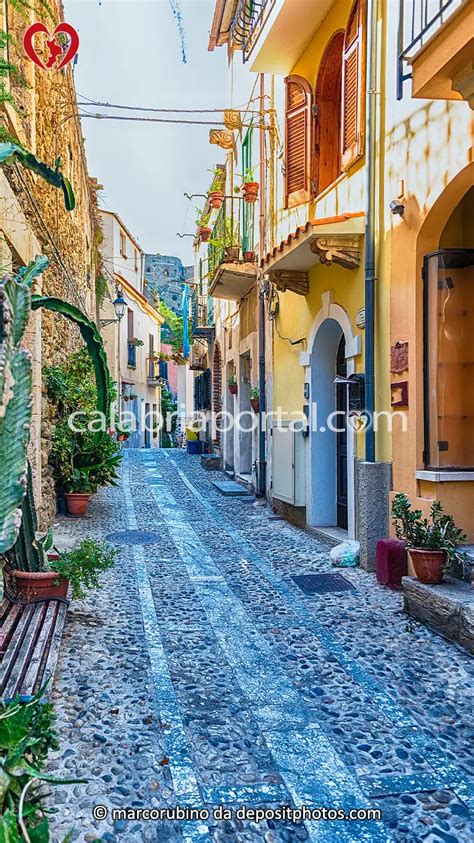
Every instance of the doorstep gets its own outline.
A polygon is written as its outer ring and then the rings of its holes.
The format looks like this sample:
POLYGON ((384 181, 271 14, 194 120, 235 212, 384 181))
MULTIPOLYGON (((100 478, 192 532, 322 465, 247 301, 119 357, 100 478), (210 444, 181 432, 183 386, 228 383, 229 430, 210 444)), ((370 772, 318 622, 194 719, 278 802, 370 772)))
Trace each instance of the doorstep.
POLYGON ((342 528, 334 526, 323 526, 321 527, 307 526, 306 530, 320 538, 322 538, 334 546, 348 540, 348 532, 342 528))
POLYGON ((402 583, 404 602, 404 611, 417 620, 425 624, 431 629, 449 640, 457 643, 469 652, 474 654, 474 590, 469 583, 446 576, 442 583, 438 585, 430 585, 421 583, 416 577, 402 577, 402 583))

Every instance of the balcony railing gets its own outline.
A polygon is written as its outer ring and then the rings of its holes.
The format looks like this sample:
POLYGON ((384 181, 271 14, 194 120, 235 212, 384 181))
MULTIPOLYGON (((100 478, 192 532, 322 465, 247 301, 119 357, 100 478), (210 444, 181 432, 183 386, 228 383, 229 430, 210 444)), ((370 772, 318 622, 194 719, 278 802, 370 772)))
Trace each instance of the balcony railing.
POLYGON ((232 23, 231 30, 232 41, 234 45, 241 46, 244 63, 248 60, 270 13, 271 10, 277 0, 239 0, 232 23))
POLYGON ((134 343, 128 340, 128 360, 127 365, 131 368, 136 368, 136 347, 134 343))
POLYGON ((157 363, 155 358, 148 358, 147 381, 148 386, 154 387, 164 385, 167 379, 167 364, 164 360, 157 363), (161 367, 166 366, 166 371, 161 367))
POLYGON ((406 63, 408 59, 413 57, 441 26, 442 27, 455 10, 462 4, 465 0, 399 0, 398 60, 397 99, 403 99, 403 85, 406 80, 410 79, 412 74, 408 72, 406 63))
POLYGON ((227 262, 233 262, 245 260, 250 261, 254 259, 253 253, 254 245, 254 221, 255 205, 246 203, 238 198, 225 200, 219 212, 210 238, 208 250, 208 283, 210 284, 221 264, 227 262))

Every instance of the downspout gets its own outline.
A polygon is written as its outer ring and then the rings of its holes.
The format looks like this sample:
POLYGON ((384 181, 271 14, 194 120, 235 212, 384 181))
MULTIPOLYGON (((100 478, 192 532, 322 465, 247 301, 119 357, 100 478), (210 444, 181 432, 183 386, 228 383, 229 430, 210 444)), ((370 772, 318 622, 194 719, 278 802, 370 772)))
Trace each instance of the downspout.
MULTIPOLYGON (((259 325, 258 336, 259 358, 259 404, 258 427, 259 450, 258 473, 258 494, 264 498, 266 491, 266 434, 263 422, 266 410, 266 393, 265 389, 266 373, 265 348, 265 300, 262 287, 259 291, 259 325)), ((264 123, 265 97, 265 79, 264 74, 260 74, 260 133, 259 137, 260 145, 260 171, 259 178, 260 182, 259 229, 259 265, 263 259, 265 254, 266 236, 265 220, 266 186, 265 180, 266 172, 265 131, 264 123)))
MULTIPOLYGON (((376 218, 376 141, 377 99, 377 19, 378 0, 368 0, 367 63, 367 109, 366 132, 367 139, 366 156, 366 171, 367 175, 366 186, 367 195, 366 204, 365 252, 365 407, 371 422, 375 409, 375 310, 376 260, 375 226, 376 218)), ((365 434, 365 461, 373 464, 376 460, 374 424, 369 424, 365 434)))

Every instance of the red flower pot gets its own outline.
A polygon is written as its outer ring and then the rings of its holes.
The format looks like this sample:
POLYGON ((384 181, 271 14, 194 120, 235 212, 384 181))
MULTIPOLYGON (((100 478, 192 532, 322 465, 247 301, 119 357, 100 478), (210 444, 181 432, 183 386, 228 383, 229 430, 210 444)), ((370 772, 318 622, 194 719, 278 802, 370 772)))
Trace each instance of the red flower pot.
POLYGON ((244 260, 247 262, 254 262, 255 258, 255 253, 252 251, 248 251, 244 253, 244 260))
POLYGON ((251 406, 254 412, 257 414, 259 413, 259 398, 251 398, 250 401, 251 406))
POLYGON ((219 210, 223 203, 223 191, 211 191, 208 197, 210 206, 214 209, 219 210))
POLYGON ((55 571, 45 572, 25 572, 13 569, 4 571, 5 594, 10 595, 20 602, 25 604, 37 600, 58 597, 66 598, 68 590, 69 580, 62 578, 57 585, 55 584, 58 579, 58 575, 55 571))
POLYGON ((65 495, 68 514, 77 517, 82 517, 86 515, 90 497, 90 493, 66 493, 65 495))
POLYGON ((200 226, 199 229, 199 235, 202 242, 207 242, 211 236, 212 230, 211 228, 204 226, 200 226))
POLYGON ((229 390, 231 394, 236 395, 237 395, 238 389, 238 385, 236 384, 229 384, 229 390))
POLYGON ((128 435, 124 434, 118 434, 117 439, 119 442, 123 442, 127 441, 128 437, 128 435))
POLYGON ((440 584, 443 578, 444 569, 447 559, 447 555, 446 551, 437 550, 439 551, 410 548, 408 553, 411 560, 417 577, 422 583, 429 584, 440 584))
POLYGON ((244 199, 246 203, 251 204, 255 203, 257 201, 259 192, 259 183, 253 182, 245 182, 242 186, 242 190, 244 199))

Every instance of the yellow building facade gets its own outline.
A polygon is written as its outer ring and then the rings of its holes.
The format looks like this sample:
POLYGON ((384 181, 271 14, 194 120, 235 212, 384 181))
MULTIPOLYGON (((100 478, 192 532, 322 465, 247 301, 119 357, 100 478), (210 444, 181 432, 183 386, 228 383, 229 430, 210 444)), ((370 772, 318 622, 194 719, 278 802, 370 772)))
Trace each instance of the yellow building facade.
POLYGON ((248 73, 250 90, 258 74, 265 104, 261 111, 261 212, 265 221, 260 230, 258 286, 265 297, 271 344, 267 346, 267 406, 287 424, 296 417, 303 419, 302 428, 283 437, 271 427, 267 434, 268 493, 275 507, 292 519, 338 538, 355 536, 361 543, 361 564, 374 568, 376 541, 390 534, 390 497, 396 491, 406 491, 424 510, 437 497, 472 538, 471 516, 474 500, 473 462, 469 442, 472 378, 468 337, 471 317, 469 283, 472 273, 473 136, 472 119, 473 2, 422 3, 418 0, 268 0, 255 7, 245 1, 217 0, 209 48, 227 44, 233 82, 244 67, 248 73), (373 433, 363 430, 363 415, 373 419, 373 433), (349 412, 348 424, 338 423, 349 412))

